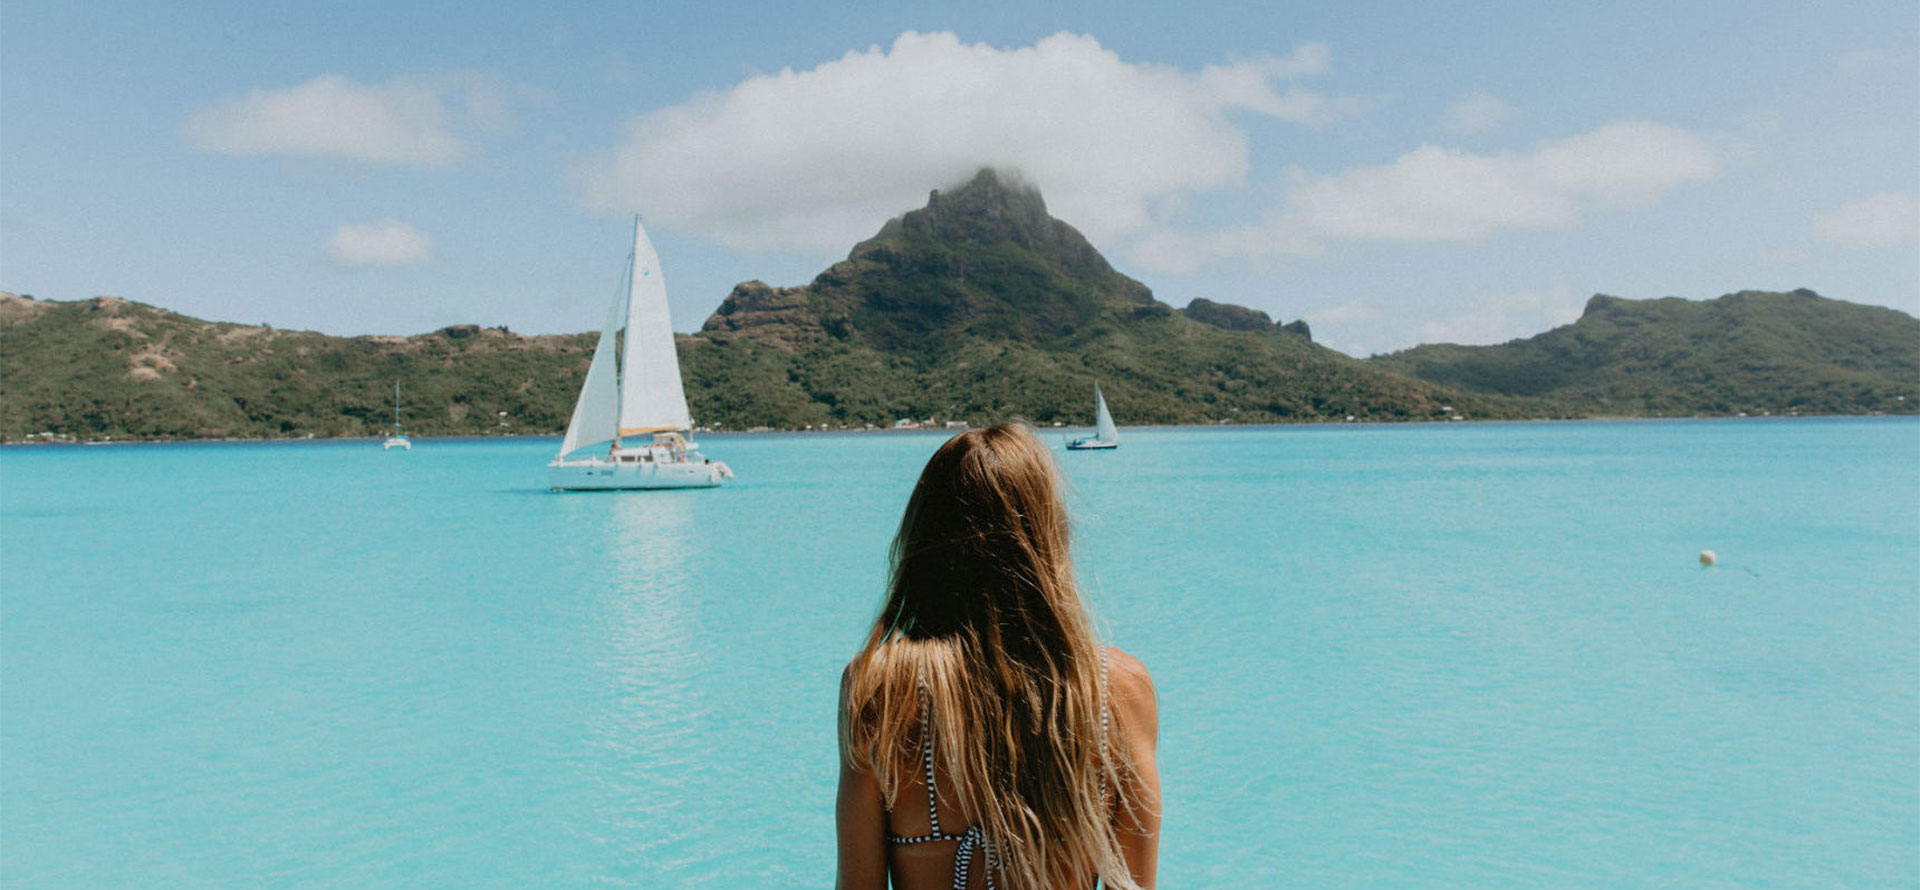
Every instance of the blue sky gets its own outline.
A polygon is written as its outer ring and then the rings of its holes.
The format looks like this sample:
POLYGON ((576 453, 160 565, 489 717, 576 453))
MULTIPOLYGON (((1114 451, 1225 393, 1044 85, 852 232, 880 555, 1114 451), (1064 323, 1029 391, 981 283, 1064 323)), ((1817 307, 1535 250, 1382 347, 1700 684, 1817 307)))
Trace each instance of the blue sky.
POLYGON ((1920 15, 1914 3, 1102 4, 580 4, 549 12, 518 4, 11 3, 0 9, 0 288, 57 300, 112 294, 207 318, 345 333, 406 334, 466 321, 536 333, 589 330, 618 283, 630 212, 642 212, 663 258, 677 329, 694 330, 737 281, 802 284, 884 222, 985 162, 1018 168, 1121 269, 1176 306, 1206 296, 1309 321, 1323 343, 1360 355, 1434 341, 1494 343, 1572 320, 1589 295, 1709 298, 1734 290, 1810 287, 1828 296, 1920 312, 1920 15))

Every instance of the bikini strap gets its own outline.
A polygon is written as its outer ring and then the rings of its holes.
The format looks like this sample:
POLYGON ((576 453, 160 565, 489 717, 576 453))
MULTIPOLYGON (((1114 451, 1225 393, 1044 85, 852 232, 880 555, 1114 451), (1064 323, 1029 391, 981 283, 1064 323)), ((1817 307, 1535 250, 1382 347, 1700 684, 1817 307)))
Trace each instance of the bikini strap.
POLYGON ((1101 726, 1103 741, 1109 729, 1109 706, 1108 702, 1109 680, 1108 661, 1106 647, 1102 646, 1099 651, 1099 656, 1101 676, 1100 683, 1101 726))
POLYGON ((943 836, 938 817, 938 811, 932 731, 930 719, 930 697, 924 685, 920 688, 921 704, 921 729, 923 740, 923 758, 931 829, 930 834, 937 837, 943 836))

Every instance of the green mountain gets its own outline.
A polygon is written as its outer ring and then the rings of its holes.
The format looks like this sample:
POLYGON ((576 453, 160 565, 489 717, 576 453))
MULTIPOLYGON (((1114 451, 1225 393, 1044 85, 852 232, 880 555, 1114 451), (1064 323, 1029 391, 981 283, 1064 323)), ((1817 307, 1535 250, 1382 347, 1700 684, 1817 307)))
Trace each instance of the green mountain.
POLYGON ((1369 360, 1370 365, 1483 395, 1545 400, 1564 409, 1594 415, 1722 415, 1738 413, 1914 413, 1920 409, 1920 320, 1895 310, 1827 299, 1807 289, 1784 293, 1745 291, 1702 302, 1674 298, 1634 301, 1596 294, 1578 321, 1526 339, 1491 346, 1424 345, 1369 360))
POLYGON ((737 286, 694 338, 681 346, 695 416, 732 425, 781 426, 883 424, 902 417, 979 420, 1018 415, 1040 422, 1091 422, 1091 389, 1097 380, 1122 423, 1265 422, 1345 418, 1422 419, 1445 415, 1444 407, 1481 416, 1517 416, 1528 411, 1508 401, 1461 394, 1380 370, 1313 343, 1302 325, 1227 325, 1196 319, 1155 300, 1147 287, 1115 271, 1075 229, 1049 215, 1037 190, 988 169, 952 193, 934 192, 925 207, 896 218, 804 287, 774 288, 753 280, 737 286))

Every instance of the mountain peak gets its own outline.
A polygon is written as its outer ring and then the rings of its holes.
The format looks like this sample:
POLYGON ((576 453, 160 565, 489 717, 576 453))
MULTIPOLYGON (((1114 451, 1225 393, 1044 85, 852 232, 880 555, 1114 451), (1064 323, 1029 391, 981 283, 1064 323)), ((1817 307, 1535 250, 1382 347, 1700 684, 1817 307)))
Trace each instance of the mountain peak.
POLYGON ((968 336, 1030 344, 1060 342, 1103 325, 1163 317, 1172 313, 1144 285, 1115 271, 1078 230, 1049 214, 1038 189, 1015 173, 985 167, 959 187, 931 192, 926 205, 895 218, 804 287, 773 289, 753 281, 736 288, 702 329, 713 340, 746 339, 789 354, 829 340, 856 341, 889 351, 944 350, 968 336))
POLYGON ((855 246, 848 258, 856 260, 894 245, 933 242, 969 247, 990 247, 1009 244, 1034 252, 1074 274, 1107 277, 1115 274, 1111 266, 1074 227, 1050 215, 1039 189, 1016 172, 984 166, 968 182, 952 189, 931 191, 926 205, 888 221, 874 237, 855 246))
POLYGON ((1055 222, 1049 214, 1040 191, 1015 172, 1004 172, 991 167, 982 167, 968 183, 944 193, 937 189, 930 192, 927 205, 921 210, 910 212, 901 218, 903 225, 932 236, 964 237, 977 232, 978 224, 984 221, 999 222, 1001 231, 1014 236, 1044 233, 1055 222))
POLYGON ((1626 302, 1621 298, 1605 294, 1596 293, 1587 302, 1582 312, 1582 317, 1592 316, 1602 313, 1626 302))

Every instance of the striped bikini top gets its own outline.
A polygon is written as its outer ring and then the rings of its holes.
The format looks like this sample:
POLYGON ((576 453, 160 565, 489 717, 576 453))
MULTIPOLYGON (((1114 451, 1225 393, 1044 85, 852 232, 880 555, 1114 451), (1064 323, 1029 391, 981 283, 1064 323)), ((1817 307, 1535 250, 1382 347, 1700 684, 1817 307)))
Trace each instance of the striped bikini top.
MULTIPOLYGON (((921 691, 921 732, 923 739, 922 751, 929 810, 930 830, 927 834, 911 837, 888 834, 887 841, 893 844, 915 844, 956 841, 952 890, 965 890, 976 851, 985 851, 986 890, 996 890, 993 872, 994 859, 983 829, 976 823, 958 834, 949 834, 942 829, 938 813, 933 746, 929 720, 929 700, 923 687, 921 691)), ((1102 701, 1101 708, 1101 738, 1106 739, 1109 727, 1109 714, 1105 699, 1108 675, 1106 652, 1102 647, 1100 654, 1102 701)), ((1106 796, 1104 771, 1100 778, 1102 799, 1106 796)))

